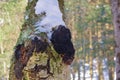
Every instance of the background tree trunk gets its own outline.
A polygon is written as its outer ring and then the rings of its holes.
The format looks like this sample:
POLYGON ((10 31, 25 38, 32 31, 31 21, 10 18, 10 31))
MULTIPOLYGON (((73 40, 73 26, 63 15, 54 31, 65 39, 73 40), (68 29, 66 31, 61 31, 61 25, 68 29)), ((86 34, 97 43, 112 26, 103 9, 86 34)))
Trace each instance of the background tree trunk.
MULTIPOLYGON (((34 36, 35 31, 34 28, 36 27, 33 27, 37 21, 42 19, 46 14, 44 12, 39 15, 36 15, 35 13, 35 9, 34 9, 38 0, 28 0, 28 4, 26 8, 25 17, 25 21, 23 25, 22 26, 21 33, 16 44, 16 45, 12 60, 11 59, 10 76, 10 80, 70 80, 70 73, 69 66, 62 63, 62 61, 61 56, 56 53, 56 52, 53 48, 53 47, 49 42, 48 38, 46 37, 46 33, 43 33, 41 32, 35 35, 34 36), (39 41, 39 36, 42 39, 40 40, 39 41), (33 39, 29 37, 34 37, 34 39, 33 39), (40 49, 36 48, 39 47, 40 47, 40 49)), ((58 0, 61 8, 60 8, 63 13, 64 9, 63 7, 64 5, 63 0, 58 0)))
POLYGON ((115 33, 115 48, 116 62, 116 80, 120 80, 120 0, 111 0, 111 6, 113 18, 114 29, 115 33))

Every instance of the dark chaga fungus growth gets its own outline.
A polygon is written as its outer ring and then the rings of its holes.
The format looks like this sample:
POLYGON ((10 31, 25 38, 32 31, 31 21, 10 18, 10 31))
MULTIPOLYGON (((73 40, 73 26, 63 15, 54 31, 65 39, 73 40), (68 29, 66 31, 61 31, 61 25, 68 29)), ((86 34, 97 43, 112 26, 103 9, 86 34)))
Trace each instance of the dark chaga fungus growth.
POLYGON ((70 65, 72 62, 74 58, 74 55, 75 51, 73 45, 71 41, 71 34, 69 29, 64 26, 60 25, 59 25, 57 29, 53 32, 51 39, 51 41, 56 52, 62 56, 64 58, 62 60, 65 64, 70 65))

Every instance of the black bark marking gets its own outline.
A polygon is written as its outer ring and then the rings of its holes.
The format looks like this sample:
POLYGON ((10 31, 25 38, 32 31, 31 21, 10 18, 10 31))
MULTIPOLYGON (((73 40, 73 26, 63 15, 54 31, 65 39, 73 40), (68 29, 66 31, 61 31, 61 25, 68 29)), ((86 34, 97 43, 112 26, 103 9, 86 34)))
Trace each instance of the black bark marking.
POLYGON ((120 78, 116 79, 119 80, 120 80, 120 78))
POLYGON ((117 53, 118 62, 120 65, 120 53, 117 53))
POLYGON ((47 74, 51 75, 52 77, 53 75, 52 71, 51 73, 50 62, 50 58, 48 58, 46 66, 47 66, 47 74))
POLYGON ((120 22, 119 18, 116 22, 119 23, 120 23, 120 22))
POLYGON ((71 41, 71 34, 69 29, 62 25, 60 25, 59 24, 58 29, 55 30, 52 35, 51 41, 53 45, 53 47, 58 54, 62 55, 63 59, 62 59, 65 64, 70 65, 72 62, 74 58, 74 56, 75 50, 71 41))
POLYGON ((20 44, 16 46, 15 53, 15 59, 18 60, 20 58, 21 54, 20 50, 22 46, 25 46, 22 44, 20 44))
POLYGON ((31 72, 37 73, 41 71, 42 70, 46 70, 47 68, 47 66, 45 65, 39 65, 37 63, 33 69, 31 69, 31 72))
POLYGON ((45 77, 39 77, 39 80, 47 80, 45 79, 49 78, 50 75, 49 75, 45 77))
POLYGON ((116 73, 120 73, 120 69, 119 71, 116 73))
POLYGON ((120 26, 118 26, 118 27, 120 31, 120 26))
POLYGON ((118 7, 120 7, 120 0, 118 0, 118 7))

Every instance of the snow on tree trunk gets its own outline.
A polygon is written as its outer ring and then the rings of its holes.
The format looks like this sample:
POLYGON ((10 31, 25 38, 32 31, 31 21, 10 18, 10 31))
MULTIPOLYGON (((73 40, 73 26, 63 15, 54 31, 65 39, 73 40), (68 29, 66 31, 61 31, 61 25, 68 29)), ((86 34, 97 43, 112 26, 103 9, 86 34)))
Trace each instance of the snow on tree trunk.
POLYGON ((69 30, 66 26, 63 20, 63 16, 60 10, 64 11, 62 6, 64 1, 62 0, 28 0, 28 4, 26 8, 25 16, 25 20, 23 25, 22 26, 21 33, 16 44, 15 49, 12 60, 11 59, 10 76, 10 80, 70 80, 70 74, 69 70, 70 66, 69 66, 72 62, 74 58, 74 53, 75 51, 73 45, 71 41, 71 35, 69 30), (60 8, 59 10, 59 6, 60 4, 60 8))
POLYGON ((111 0, 111 7, 113 18, 114 29, 115 35, 115 49, 116 63, 115 61, 116 65, 116 80, 120 80, 120 0, 111 0))

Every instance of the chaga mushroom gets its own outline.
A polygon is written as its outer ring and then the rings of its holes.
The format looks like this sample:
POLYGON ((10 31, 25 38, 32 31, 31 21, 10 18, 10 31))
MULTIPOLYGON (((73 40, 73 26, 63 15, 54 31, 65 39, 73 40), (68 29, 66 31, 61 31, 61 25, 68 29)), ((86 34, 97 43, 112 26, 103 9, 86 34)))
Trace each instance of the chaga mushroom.
POLYGON ((51 37, 51 41, 53 45, 53 47, 58 54, 62 55, 63 59, 62 59, 65 64, 70 65, 72 62, 74 58, 75 48, 74 50, 73 44, 71 40, 71 34, 69 29, 62 25, 59 25, 58 27, 53 33, 51 37))

